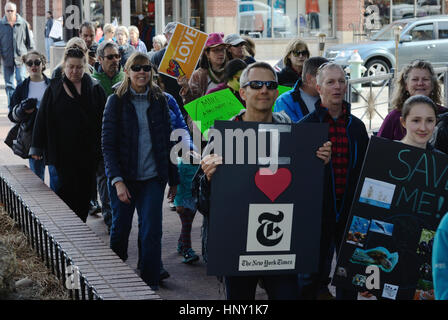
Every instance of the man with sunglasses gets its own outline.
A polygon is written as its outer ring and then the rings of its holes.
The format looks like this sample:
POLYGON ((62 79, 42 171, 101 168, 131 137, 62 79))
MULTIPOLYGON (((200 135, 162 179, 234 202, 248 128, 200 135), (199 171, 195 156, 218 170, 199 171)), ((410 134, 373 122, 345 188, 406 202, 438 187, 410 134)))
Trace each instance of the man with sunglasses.
MULTIPOLYGON (((233 118, 233 121, 247 121, 281 123, 291 123, 290 119, 284 111, 280 113, 272 112, 272 106, 278 95, 278 87, 277 76, 274 70, 269 64, 262 62, 257 62, 248 66, 243 72, 240 79, 241 86, 240 93, 242 99, 246 101, 246 109, 242 110, 237 116, 233 118)), ((226 294, 228 300, 253 300, 255 296, 256 287, 259 280, 263 281, 269 299, 292 300, 301 298, 296 274, 290 275, 262 276, 225 276, 226 294)), ((222 157, 212 154, 204 157, 201 162, 201 168, 195 176, 193 183, 193 190, 197 194, 199 209, 204 216, 208 216, 209 212, 210 190, 212 177, 218 165, 222 164, 222 157)), ((316 156, 328 164, 331 154, 331 143, 327 142, 317 150, 316 156)), ((204 152, 205 155, 212 146, 210 141, 204 152)))
POLYGON ((301 78, 297 81, 293 89, 284 93, 276 100, 274 109, 276 112, 285 111, 290 117, 293 122, 297 122, 315 109, 315 104, 319 98, 319 94, 317 91, 317 85, 316 78, 317 70, 320 66, 329 61, 325 58, 321 57, 311 57, 304 62, 301 78))
MULTIPOLYGON (((105 91, 107 96, 111 95, 114 91, 113 86, 124 80, 124 72, 121 70, 120 61, 119 47, 117 43, 113 41, 104 41, 97 47, 97 55, 98 61, 95 65, 95 69, 92 75, 92 77, 98 80, 105 91)), ((102 205, 101 209, 103 219, 109 230, 112 222, 112 212, 110 204, 110 200, 107 188, 107 179, 105 171, 103 158, 99 163, 96 175, 97 189, 99 193, 102 205)), ((93 214, 97 212, 100 207, 96 199, 96 189, 91 202, 91 210, 89 210, 89 214, 93 214)))
MULTIPOLYGON (((328 285, 329 267, 333 258, 335 248, 338 253, 342 239, 362 166, 369 139, 364 123, 359 119, 350 113, 350 104, 344 100, 347 84, 344 71, 340 65, 329 62, 318 67, 316 79, 318 92, 321 98, 315 103, 315 110, 298 122, 317 123, 329 123, 329 139, 332 143, 332 157, 330 166, 326 166, 324 192, 324 200, 323 208, 319 274, 312 275, 312 285, 308 288, 315 286, 313 290, 318 290, 322 282, 328 285)), ((356 299, 357 293, 336 288, 336 299, 356 299)))
POLYGON ((34 42, 29 29, 27 21, 17 14, 17 9, 15 4, 11 2, 7 2, 4 8, 6 14, 0 21, 0 54, 3 65, 3 72, 5 83, 5 88, 9 104, 14 91, 16 87, 14 84, 14 72, 17 85, 21 83, 26 77, 26 69, 21 60, 22 55, 26 54, 30 50, 34 48, 34 42))

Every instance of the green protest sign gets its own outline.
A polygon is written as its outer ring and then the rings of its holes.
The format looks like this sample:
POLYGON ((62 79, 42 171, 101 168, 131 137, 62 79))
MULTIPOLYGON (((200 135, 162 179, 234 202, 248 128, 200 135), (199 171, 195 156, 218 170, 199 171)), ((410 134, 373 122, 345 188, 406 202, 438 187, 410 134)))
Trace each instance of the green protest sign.
POLYGON ((241 103, 229 89, 225 89, 206 95, 187 104, 184 107, 192 119, 195 124, 200 130, 203 135, 207 138, 206 131, 213 125, 215 120, 228 120, 239 113, 244 107, 241 103))

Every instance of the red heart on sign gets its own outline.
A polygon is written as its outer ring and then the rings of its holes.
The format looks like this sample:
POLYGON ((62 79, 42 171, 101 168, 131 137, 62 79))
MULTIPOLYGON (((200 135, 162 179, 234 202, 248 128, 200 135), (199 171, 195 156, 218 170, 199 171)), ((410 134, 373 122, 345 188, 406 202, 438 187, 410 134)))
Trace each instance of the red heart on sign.
POLYGON ((271 170, 267 168, 262 168, 255 174, 255 184, 273 203, 277 197, 284 192, 291 183, 292 175, 290 171, 285 168, 279 168, 274 175, 271 170))

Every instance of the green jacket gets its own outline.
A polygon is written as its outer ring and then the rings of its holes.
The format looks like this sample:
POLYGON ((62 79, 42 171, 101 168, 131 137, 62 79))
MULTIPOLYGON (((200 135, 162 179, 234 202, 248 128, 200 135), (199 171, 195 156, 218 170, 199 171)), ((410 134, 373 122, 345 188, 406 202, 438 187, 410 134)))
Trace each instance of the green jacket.
POLYGON ((92 77, 98 80, 105 91, 107 97, 110 95, 114 93, 114 90, 111 88, 117 83, 123 81, 124 77, 124 73, 121 69, 112 79, 103 72, 101 68, 97 68, 100 70, 95 69, 92 75, 92 77))

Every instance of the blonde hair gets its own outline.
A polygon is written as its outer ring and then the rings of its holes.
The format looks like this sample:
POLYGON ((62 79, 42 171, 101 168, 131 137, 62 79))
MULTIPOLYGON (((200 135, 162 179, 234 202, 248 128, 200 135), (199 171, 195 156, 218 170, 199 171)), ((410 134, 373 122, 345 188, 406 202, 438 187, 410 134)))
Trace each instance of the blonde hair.
POLYGON ((303 40, 299 39, 293 39, 293 40, 289 42, 286 48, 284 57, 283 58, 283 62, 285 66, 287 66, 291 67, 291 62, 289 58, 290 53, 291 53, 302 48, 308 52, 307 55, 310 56, 310 52, 308 47, 306 43, 303 40))
POLYGON ((66 71, 65 70, 65 63, 68 57, 68 51, 71 49, 77 49, 81 50, 84 54, 83 60, 84 66, 84 72, 90 74, 90 72, 87 61, 88 61, 88 49, 86 44, 84 40, 78 37, 73 37, 68 41, 64 51, 63 58, 60 64, 62 72, 66 71))
MULTIPOLYGON (((123 81, 117 89, 116 92, 117 96, 121 98, 129 89, 131 85, 131 81, 128 73, 132 66, 138 64, 142 65, 143 63, 151 65, 150 59, 148 55, 144 53, 136 51, 129 57, 124 67, 125 72, 123 81)), ((150 75, 149 88, 148 99, 151 94, 153 94, 157 97, 164 96, 161 90, 153 80, 153 70, 151 67, 150 75)))
POLYGON ((126 36, 128 41, 129 39, 129 33, 128 29, 124 26, 121 26, 117 27, 117 28, 115 32, 116 36, 119 33, 124 33, 126 36))
POLYGON ((134 32, 138 35, 136 36, 139 36, 139 31, 137 27, 132 25, 128 27, 128 29, 129 33, 134 32))
POLYGON ((115 27, 112 24, 108 23, 104 25, 103 30, 104 33, 110 32, 114 32, 115 31, 115 27))
POLYGON ((404 67, 399 74, 396 81, 391 103, 397 110, 401 111, 404 103, 410 96, 410 95, 406 88, 406 84, 408 79, 409 73, 414 69, 423 69, 428 71, 430 75, 433 89, 432 90, 428 97, 436 104, 441 104, 441 87, 436 74, 430 62, 423 60, 418 60, 413 61, 404 67))

